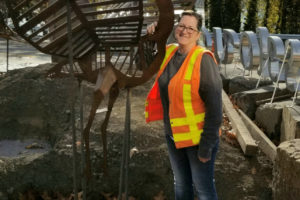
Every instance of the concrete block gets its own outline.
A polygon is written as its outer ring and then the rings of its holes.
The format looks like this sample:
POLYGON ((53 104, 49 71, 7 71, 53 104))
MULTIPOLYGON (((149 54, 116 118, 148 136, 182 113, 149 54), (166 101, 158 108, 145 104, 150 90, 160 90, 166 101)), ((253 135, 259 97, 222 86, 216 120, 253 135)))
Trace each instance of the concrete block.
POLYGON ((291 99, 287 101, 277 102, 270 104, 269 103, 260 105, 257 109, 255 115, 255 120, 258 124, 263 129, 265 133, 271 140, 280 141, 281 122, 282 120, 282 112, 283 108, 287 106, 292 104, 292 103, 291 99))
POLYGON ((300 138, 300 106, 294 105, 296 106, 290 107, 284 107, 283 110, 282 115, 281 132, 280 141, 282 142, 293 139, 298 138, 300 138))
MULTIPOLYGON (((231 78, 229 84, 229 88, 228 93, 231 94, 232 94, 249 90, 255 89, 257 84, 258 80, 257 78, 248 77, 244 76, 237 76, 233 78, 231 78)), ((259 85, 260 87, 270 85, 273 83, 269 80, 261 80, 259 85)))
POLYGON ((296 139, 287 141, 280 144, 277 149, 277 154, 276 159, 274 164, 273 175, 273 196, 274 200, 281 200, 285 199, 292 200, 299 200, 300 196, 300 139, 296 139))
MULTIPOLYGON (((248 117, 253 120, 255 119, 255 113, 258 105, 260 104, 259 101, 265 100, 271 98, 274 90, 274 86, 264 86, 266 87, 261 87, 259 88, 241 92, 237 93, 231 95, 233 100, 242 111, 246 113, 248 117)), ((285 85, 280 84, 279 88, 277 88, 277 91, 275 97, 276 97, 289 94, 291 93, 286 89, 285 90, 285 85)))

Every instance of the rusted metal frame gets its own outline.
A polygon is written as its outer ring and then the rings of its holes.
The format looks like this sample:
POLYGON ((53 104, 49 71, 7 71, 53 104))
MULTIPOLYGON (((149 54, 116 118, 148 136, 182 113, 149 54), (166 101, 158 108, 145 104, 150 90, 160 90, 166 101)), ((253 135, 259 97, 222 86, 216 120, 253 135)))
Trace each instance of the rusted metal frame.
POLYGON ((96 44, 95 46, 93 42, 92 46, 91 44, 90 47, 86 48, 86 50, 85 50, 78 55, 78 59, 79 58, 85 55, 91 54, 95 52, 96 52, 97 48, 98 48, 96 44))
POLYGON ((123 51, 120 51, 118 55, 114 64, 114 67, 116 65, 123 51))
POLYGON ((79 7, 84 8, 92 7, 103 6, 107 5, 116 4, 131 2, 140 1, 138 0, 115 0, 111 1, 106 1, 100 2, 90 3, 78 4, 79 7))
POLYGON ((134 48, 133 44, 130 48, 129 55, 130 53, 129 62, 129 66, 126 72, 124 73, 130 75, 131 75, 131 72, 133 64, 133 54, 134 48))
POLYGON ((24 36, 21 32, 20 29, 18 22, 17 20, 16 22, 17 15, 16 17, 16 13, 12 8, 10 2, 10 0, 5 0, 6 5, 9 11, 10 16, 12 19, 15 29, 15 30, 19 35, 23 36, 24 39, 30 44, 38 50, 45 53, 49 53, 48 52, 44 52, 42 48, 38 45, 37 45, 32 41, 25 37, 24 36))
POLYGON ((9 38, 7 38, 6 41, 7 42, 6 45, 6 60, 7 64, 6 69, 8 73, 9 67, 9 38))
MULTIPOLYGON (((134 74, 133 72, 132 77, 135 77, 137 73, 138 69, 139 70, 137 66, 135 68, 134 74)), ((139 52, 137 52, 133 58, 134 61, 137 57, 138 53, 139 52)))
POLYGON ((136 44, 136 42, 130 41, 102 41, 102 44, 105 45, 110 45, 111 47, 115 47, 128 46, 136 44))
POLYGON ((102 51, 99 51, 100 57, 100 68, 104 67, 102 65, 102 51))
MULTIPOLYGON (((125 24, 125 22, 121 21, 120 22, 116 22, 112 23, 102 24, 102 25, 98 27, 99 26, 95 26, 95 29, 100 28, 102 28, 100 29, 101 31, 103 27, 104 28, 108 28, 109 27, 113 28, 124 27, 129 28, 134 27, 138 27, 139 23, 137 21, 133 21, 125 24)), ((146 23, 145 26, 147 25, 146 23)), ((113 30, 115 30, 114 28, 113 30)))
MULTIPOLYGON (((49 51, 59 45, 63 45, 61 43, 66 41, 67 37, 67 34, 66 33, 62 35, 58 38, 57 38, 54 40, 49 44, 43 47, 42 46, 43 51, 47 52, 51 52, 49 51)), ((82 30, 82 24, 77 25, 75 28, 74 26, 73 32, 75 33, 79 31, 80 30, 82 30)), ((53 51, 52 53, 54 53, 53 51)))
MULTIPOLYGON (((91 42, 92 43, 94 42, 91 40, 87 41, 82 41, 79 43, 75 43, 77 44, 73 45, 73 50, 74 54, 73 52, 74 57, 78 58, 78 56, 80 52, 80 50, 81 50, 85 47, 90 46, 91 42)), ((55 50, 56 54, 62 55, 63 56, 67 56, 67 49, 64 49, 64 51, 57 52, 57 50, 55 50)))
POLYGON ((96 32, 98 36, 103 36, 118 35, 137 35, 137 28, 136 31, 121 31, 113 30, 109 29, 111 30, 105 30, 96 32))
MULTIPOLYGON (((138 28, 139 27, 135 28, 126 27, 126 28, 113 29, 108 30, 111 31, 112 32, 125 31, 135 31, 136 32, 138 28)), ((98 28, 95 29, 96 33, 98 32, 105 31, 109 31, 106 29, 105 28, 107 27, 102 28, 104 27, 100 27, 97 29, 98 28)), ((137 24, 136 26, 138 26, 137 24)))
MULTIPOLYGON (((73 88, 71 92, 72 92, 71 112, 72 135, 72 139, 73 161, 73 179, 74 199, 77 200, 78 200, 78 196, 77 179, 77 164, 76 166, 77 161, 76 157, 77 152, 76 141, 76 136, 75 117, 75 98, 74 100, 75 94, 75 88, 73 88)), ((74 78, 73 63, 73 58, 72 41, 72 37, 73 29, 72 31, 71 12, 71 8, 70 1, 72 0, 67 0, 66 5, 67 3, 67 13, 68 11, 67 18, 67 24, 68 22, 67 29, 68 36, 69 52, 68 50, 69 55, 68 57, 71 75, 74 80, 75 76, 74 78)))
POLYGON ((140 16, 139 15, 135 15, 135 16, 122 17, 106 19, 92 20, 88 21, 88 25, 91 27, 104 26, 111 24, 112 25, 126 24, 126 26, 128 22, 134 22, 139 21, 140 16))
POLYGON ((18 10, 25 5, 27 4, 25 3, 28 3, 32 0, 25 0, 23 1, 13 8, 14 10, 18 10))
POLYGON ((97 15, 110 13, 115 12, 127 11, 131 11, 138 10, 139 8, 137 5, 136 7, 122 8, 113 9, 109 10, 97 11, 83 12, 83 14, 88 16, 93 15, 97 15))
POLYGON ((149 22, 157 21, 159 17, 157 16, 147 16, 149 17, 144 17, 144 22, 145 24, 149 24, 149 22))
MULTIPOLYGON (((66 28, 67 24, 67 22, 66 22, 62 24, 55 28, 55 29, 44 36, 34 43, 36 43, 38 45, 44 41, 45 40, 57 33, 62 30, 66 28)), ((72 22, 75 23, 76 23, 76 21, 77 17, 75 15, 72 19, 72 22)), ((67 34, 67 32, 64 33, 67 34)), ((79 20, 78 21, 79 23, 79 20)))
MULTIPOLYGON (((78 57, 79 54, 77 54, 81 51, 78 51, 83 49, 83 47, 86 47, 90 45, 93 41, 89 39, 88 39, 85 37, 84 39, 86 40, 81 40, 80 42, 73 45, 74 57, 78 57)), ((65 56, 66 52, 66 48, 65 51, 64 50, 61 54, 65 56)))
MULTIPOLYGON (((76 42, 78 42, 78 39, 81 40, 83 39, 81 37, 83 36, 83 38, 87 38, 89 36, 84 37, 86 35, 86 31, 83 29, 81 30, 77 33, 76 34, 76 35, 72 37, 72 43, 74 44, 74 40, 76 42)), ((54 49, 53 50, 58 54, 63 54, 64 51, 65 53, 66 49, 67 51, 68 45, 66 42, 63 46, 60 46, 54 49)), ((74 45, 73 46, 74 49, 74 45)))
POLYGON ((98 46, 100 41, 99 40, 97 36, 93 30, 93 28, 89 26, 87 19, 86 19, 81 10, 78 6, 75 1, 72 1, 70 2, 73 10, 83 25, 84 28, 86 29, 90 36, 93 40, 96 46, 98 46))
POLYGON ((139 15, 139 23, 137 33, 136 43, 137 41, 137 44, 140 39, 141 32, 142 30, 144 17, 143 16, 143 0, 139 0, 139 12, 140 10, 139 15))
POLYGON ((46 0, 42 0, 30 8, 24 13, 16 18, 18 19, 16 20, 20 20, 26 17, 26 16, 30 14, 35 10, 40 7, 46 2, 48 1, 46 0))
POLYGON ((32 18, 20 27, 20 28, 24 33, 28 30, 32 28, 42 21, 44 19, 48 17, 49 17, 49 15, 53 13, 54 10, 56 10, 64 5, 63 3, 64 2, 59 0, 54 3, 50 5, 50 6, 43 10, 37 15, 32 18))
POLYGON ((54 18, 49 22, 39 29, 37 30, 27 37, 29 39, 33 38, 35 36, 46 29, 47 28, 56 23, 60 20, 64 18, 66 16, 67 12, 65 11, 59 15, 58 16, 54 18))
POLYGON ((89 41, 83 45, 79 46, 77 46, 76 51, 74 49, 74 56, 79 57, 80 57, 80 54, 84 52, 83 51, 86 47, 86 50, 88 50, 87 46, 88 47, 92 45, 93 47, 93 41, 91 40, 89 41))
POLYGON ((123 62, 120 67, 119 70, 120 71, 121 71, 130 53, 130 51, 128 51, 124 60, 123 61, 123 62))
MULTIPOLYGON (((173 0, 172 2, 175 10, 176 7, 174 6, 179 6, 176 8, 180 9, 184 9, 186 8, 186 6, 184 6, 184 8, 183 8, 182 4, 190 3, 189 6, 187 6, 188 7, 193 6, 195 4, 195 0, 173 0)), ((152 7, 156 7, 156 4, 154 2, 144 1, 144 8, 152 7)))
POLYGON ((129 163, 130 157, 129 159, 130 147, 130 131, 131 105, 131 92, 130 88, 127 88, 126 106, 125 121, 125 128, 123 138, 122 154, 121 161, 120 173, 119 188, 118 200, 122 200, 123 199, 128 200, 128 177, 129 167, 129 163), (123 191, 124 193, 125 196, 123 196, 123 191))
POLYGON ((114 36, 112 37, 108 36, 104 36, 98 38, 104 41, 102 42, 104 42, 110 39, 113 40, 131 40, 136 39, 136 36, 128 35, 127 37, 125 36, 114 36))

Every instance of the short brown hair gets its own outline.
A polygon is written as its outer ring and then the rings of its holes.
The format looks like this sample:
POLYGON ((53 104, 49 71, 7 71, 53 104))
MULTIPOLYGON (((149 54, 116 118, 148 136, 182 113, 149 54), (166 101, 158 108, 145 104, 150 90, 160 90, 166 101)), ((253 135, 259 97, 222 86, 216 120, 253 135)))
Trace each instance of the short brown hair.
POLYGON ((202 15, 197 13, 192 10, 185 10, 185 12, 184 10, 178 20, 178 22, 180 21, 183 16, 192 16, 196 18, 197 22, 197 27, 198 31, 200 31, 202 26, 202 15))

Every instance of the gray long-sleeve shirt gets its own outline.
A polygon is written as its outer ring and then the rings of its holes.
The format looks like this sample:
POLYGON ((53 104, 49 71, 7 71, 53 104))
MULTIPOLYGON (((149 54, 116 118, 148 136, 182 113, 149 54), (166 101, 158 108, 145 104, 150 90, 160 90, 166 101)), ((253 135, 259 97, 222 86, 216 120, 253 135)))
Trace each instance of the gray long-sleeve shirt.
MULTIPOLYGON (((204 54, 201 61, 200 76, 200 81, 199 94, 205 105, 205 115, 203 131, 199 145, 198 156, 205 158, 210 158, 211 156, 212 150, 218 140, 219 136, 219 128, 222 122, 222 81, 217 67, 212 57, 208 54, 204 54)), ((169 117, 169 109, 168 86, 169 82, 174 75, 176 74, 183 62, 186 56, 181 54, 177 51, 171 59, 167 65, 164 71, 158 80, 161 98, 164 114, 163 120, 166 134, 172 135, 172 132, 169 117)))

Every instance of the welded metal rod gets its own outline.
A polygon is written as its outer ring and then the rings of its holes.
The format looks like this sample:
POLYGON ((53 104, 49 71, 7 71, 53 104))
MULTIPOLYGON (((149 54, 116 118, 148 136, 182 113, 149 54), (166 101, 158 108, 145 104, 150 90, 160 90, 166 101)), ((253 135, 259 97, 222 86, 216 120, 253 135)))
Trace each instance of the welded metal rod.
MULTIPOLYGON (((73 161, 73 179, 74 199, 78 200, 77 178, 77 168, 76 161, 77 163, 76 155, 77 151, 76 142, 76 138, 75 119, 75 87, 71 89, 72 98, 71 99, 71 115, 72 133, 73 161)), ((67 21, 68 41, 68 45, 69 55, 68 53, 69 66, 72 79, 74 80, 73 61, 73 57, 72 38, 71 9, 70 0, 67 0, 67 21)))
POLYGON ((86 188, 87 190, 86 181, 86 176, 84 174, 85 169, 85 165, 86 161, 85 160, 84 143, 83 124, 83 87, 80 81, 79 85, 80 95, 80 123, 81 141, 81 181, 83 196, 83 200, 86 200, 86 188))
MULTIPOLYGON (((261 78, 263 74, 261 73, 258 80, 256 85, 256 89, 257 89, 260 83, 261 79, 261 78)), ((262 68, 262 72, 263 72, 263 71, 267 64, 269 60, 269 56, 265 63, 263 67, 262 68)))
POLYGON ((7 40, 6 45, 7 43, 6 48, 6 64, 7 62, 6 69, 7 73, 9 69, 9 38, 7 38, 7 40))
POLYGON ((125 125, 125 130, 123 138, 122 156, 121 159, 120 177, 119 188, 119 193, 118 200, 123 200, 122 196, 124 191, 125 199, 128 200, 128 176, 129 168, 129 164, 130 138, 130 114, 131 110, 130 105, 131 105, 130 100, 131 92, 129 88, 127 90, 126 106, 125 125))
POLYGON ((270 103, 271 104, 273 103, 273 99, 274 99, 277 88, 278 86, 279 88, 279 82, 282 71, 284 66, 288 50, 288 48, 287 48, 285 53, 284 58, 282 62, 282 64, 278 75, 276 83, 272 96, 270 103))

